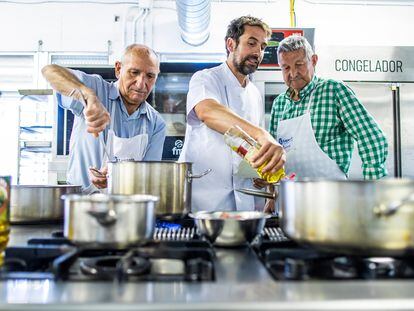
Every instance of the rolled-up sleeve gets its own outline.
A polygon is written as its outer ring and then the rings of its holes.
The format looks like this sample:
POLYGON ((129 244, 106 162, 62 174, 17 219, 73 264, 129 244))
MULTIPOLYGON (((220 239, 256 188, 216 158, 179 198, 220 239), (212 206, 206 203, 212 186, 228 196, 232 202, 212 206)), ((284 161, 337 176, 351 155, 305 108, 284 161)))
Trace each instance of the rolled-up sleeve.
MULTIPOLYGON (((69 69, 71 73, 75 75, 84 85, 94 90, 99 98, 103 98, 100 95, 107 91, 105 89, 103 79, 98 75, 91 75, 77 70, 73 70, 69 69)), ((56 97, 58 105, 63 108, 71 110, 76 116, 81 116, 83 111, 83 107, 82 103, 78 101, 71 97, 65 96, 59 93, 56 93, 56 97)))

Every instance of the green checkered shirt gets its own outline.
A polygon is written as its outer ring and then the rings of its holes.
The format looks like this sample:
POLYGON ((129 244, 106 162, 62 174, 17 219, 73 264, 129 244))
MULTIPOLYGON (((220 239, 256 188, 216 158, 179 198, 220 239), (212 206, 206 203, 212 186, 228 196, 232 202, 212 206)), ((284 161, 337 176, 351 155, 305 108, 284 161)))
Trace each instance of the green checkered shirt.
POLYGON ((388 143, 384 134, 373 118, 356 97, 353 91, 341 82, 330 79, 326 80, 314 76, 311 82, 302 89, 299 94, 299 101, 291 100, 292 89, 289 89, 274 100, 272 108, 269 131, 276 138, 277 128, 285 107, 286 109, 283 116, 283 120, 294 118, 303 115, 306 111, 312 90, 316 87, 310 109, 312 125, 316 140, 321 148, 329 157, 335 161, 343 172, 348 173, 355 140, 358 145, 358 151, 362 161, 363 174, 365 179, 377 179, 387 175, 385 163, 387 157, 388 143))

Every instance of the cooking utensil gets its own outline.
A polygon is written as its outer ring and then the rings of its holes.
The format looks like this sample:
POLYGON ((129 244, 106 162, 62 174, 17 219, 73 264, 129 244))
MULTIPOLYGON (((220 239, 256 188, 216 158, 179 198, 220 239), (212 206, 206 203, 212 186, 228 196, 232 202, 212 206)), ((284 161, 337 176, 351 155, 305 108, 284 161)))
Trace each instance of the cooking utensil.
POLYGON ((76 193, 80 193, 82 189, 81 186, 69 185, 11 185, 10 219, 12 223, 21 223, 45 221, 61 221, 63 217, 64 204, 60 197, 65 194, 76 193))
POLYGON ((278 196, 278 193, 275 189, 275 192, 268 192, 259 190, 243 188, 239 188, 241 189, 235 189, 236 191, 249 195, 271 199, 276 200, 278 196))
POLYGON ((300 243, 310 244, 323 249, 358 254, 365 253, 381 256, 403 254, 405 250, 414 248, 414 204, 411 197, 414 192, 414 180, 406 179, 387 179, 376 181, 330 181, 326 180, 292 181, 282 181, 280 186, 281 224, 283 230, 288 237, 300 243))
POLYGON ((256 236, 262 232, 267 218, 271 216, 262 212, 249 211, 239 212, 235 211, 227 212, 212 212, 202 211, 194 214, 190 214, 190 217, 194 218, 197 227, 200 233, 217 246, 225 246, 230 247, 244 245, 251 242, 256 236))
POLYGON ((94 167, 89 167, 90 172, 96 177, 101 178, 106 177, 101 171, 94 167))
POLYGON ((156 215, 164 217, 179 217, 191 211, 191 187, 193 179, 200 178, 210 172, 210 169, 200 174, 192 174, 192 163, 168 161, 154 161, 150 162, 129 160, 129 161, 108 162, 108 192, 114 194, 151 194, 159 197, 160 199, 156 208, 156 215))
POLYGON ((147 195, 134 195, 130 196, 122 195, 109 195, 101 194, 81 195, 73 194, 63 196, 65 203, 64 236, 70 240, 78 244, 83 244, 96 243, 102 245, 111 245, 123 246, 145 241, 152 238, 155 225, 155 204, 158 200, 158 197, 147 195))
MULTIPOLYGON (((111 159, 110 154, 107 148, 107 146, 104 140, 103 133, 104 132, 100 132, 98 135, 98 138, 103 148, 105 154, 109 162, 111 159)), ((87 104, 86 99, 84 95, 81 91, 80 89, 75 89, 71 92, 73 92, 75 91, 79 93, 81 101, 80 99, 80 101, 85 109, 87 106, 87 104)), ((70 94, 73 95, 72 93, 70 94)))

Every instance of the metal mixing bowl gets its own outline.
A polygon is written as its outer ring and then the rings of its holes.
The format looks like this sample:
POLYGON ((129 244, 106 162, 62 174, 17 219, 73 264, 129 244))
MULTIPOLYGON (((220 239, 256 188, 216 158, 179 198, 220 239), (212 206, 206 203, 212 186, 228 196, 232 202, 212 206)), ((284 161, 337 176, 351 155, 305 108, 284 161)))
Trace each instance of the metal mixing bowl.
POLYGON ((195 221, 197 227, 200 233, 217 246, 228 246, 228 247, 244 245, 246 242, 250 243, 256 236, 262 232, 265 225, 266 219, 271 216, 263 212, 247 211, 242 212, 230 211, 210 212, 202 211, 190 215, 195 221))

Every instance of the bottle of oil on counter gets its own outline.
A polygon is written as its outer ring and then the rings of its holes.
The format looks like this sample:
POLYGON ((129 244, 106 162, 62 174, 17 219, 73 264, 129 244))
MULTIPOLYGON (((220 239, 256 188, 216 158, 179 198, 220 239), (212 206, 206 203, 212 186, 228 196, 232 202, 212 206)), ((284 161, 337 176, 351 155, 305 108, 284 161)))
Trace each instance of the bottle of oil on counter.
POLYGON ((8 176, 6 177, 0 176, 0 267, 3 263, 3 259, 4 254, 3 253, 8 243, 9 239, 9 234, 10 230, 9 223, 10 196, 10 177, 8 176))
MULTIPOLYGON (((224 133, 224 139, 227 145, 228 145, 243 158, 250 162, 251 157, 260 149, 260 146, 256 140, 254 139, 238 126, 234 125, 224 133)), ((284 168, 279 169, 276 173, 262 173, 263 168, 266 166, 267 162, 266 162, 256 169, 259 176, 263 179, 270 183, 274 183, 278 181, 285 176, 284 168)))

